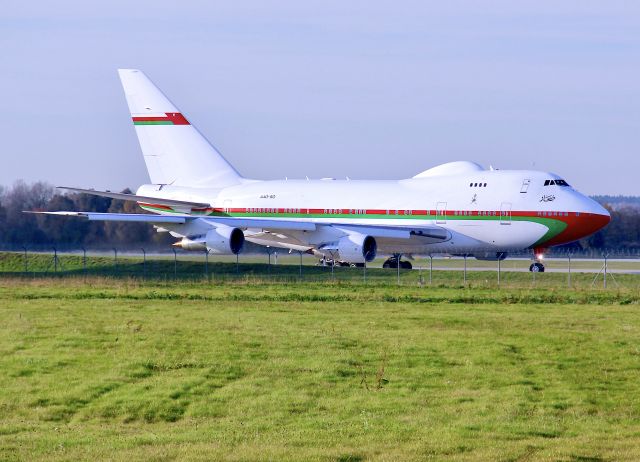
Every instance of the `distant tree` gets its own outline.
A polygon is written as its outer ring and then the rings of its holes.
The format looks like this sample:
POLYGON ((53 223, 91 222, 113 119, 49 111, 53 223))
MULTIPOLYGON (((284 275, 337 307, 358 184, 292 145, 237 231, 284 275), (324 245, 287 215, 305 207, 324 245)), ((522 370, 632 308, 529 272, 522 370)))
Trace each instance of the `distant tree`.
MULTIPOLYGON (((65 244, 82 244, 85 240, 88 228, 90 223, 86 220, 72 217, 60 217, 44 215, 39 215, 38 220, 39 226, 46 234, 49 241, 65 244)), ((47 211, 72 211, 76 208, 72 197, 57 194, 53 196, 46 206, 47 211)))
MULTIPOLYGON (((71 210, 80 211, 84 211, 104 213, 108 211, 111 205, 112 199, 88 194, 71 194, 67 196, 72 199, 75 207, 71 210)), ((106 243, 105 228, 105 223, 98 221, 85 221, 86 225, 83 242, 87 245, 95 245, 106 243)))
POLYGON ((14 244, 39 244, 47 241, 46 233, 39 227, 36 215, 23 213, 26 210, 44 210, 54 194, 54 188, 49 184, 42 182, 38 182, 29 186, 23 181, 19 179, 4 195, 4 206, 6 210, 6 222, 4 234, 4 240, 9 243, 14 244))
POLYGON ((609 205, 605 205, 611 215, 611 221, 608 226, 589 237, 580 241, 583 248, 588 249, 619 249, 640 248, 640 209, 633 206, 626 206, 618 209, 614 209, 609 205))
POLYGON ((4 206, 4 187, 0 186, 0 242, 6 242, 5 232, 6 234, 7 218, 6 209, 4 206))

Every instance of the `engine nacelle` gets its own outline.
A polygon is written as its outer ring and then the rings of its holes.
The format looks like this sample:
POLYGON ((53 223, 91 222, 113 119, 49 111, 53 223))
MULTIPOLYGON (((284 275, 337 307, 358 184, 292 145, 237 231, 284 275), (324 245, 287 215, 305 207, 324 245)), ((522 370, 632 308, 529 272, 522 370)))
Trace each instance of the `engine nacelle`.
POLYGON ((375 239, 371 236, 355 233, 340 238, 337 247, 340 258, 351 263, 363 263, 373 261, 376 256, 377 250, 377 244, 375 239))
POLYGON ((209 231, 205 234, 196 236, 185 237, 174 245, 186 250, 203 251, 207 248, 210 253, 221 255, 234 255, 240 253, 243 248, 245 240, 244 233, 239 229, 226 226, 220 226, 209 231))
POLYGON ((225 255, 239 254, 243 248, 245 240, 244 233, 240 229, 227 226, 221 226, 209 231, 206 235, 206 246, 210 253, 225 255))
POLYGON ((507 252, 483 252, 481 253, 477 253, 473 254, 473 258, 474 256, 477 260, 488 261, 500 261, 504 260, 507 256, 507 252))

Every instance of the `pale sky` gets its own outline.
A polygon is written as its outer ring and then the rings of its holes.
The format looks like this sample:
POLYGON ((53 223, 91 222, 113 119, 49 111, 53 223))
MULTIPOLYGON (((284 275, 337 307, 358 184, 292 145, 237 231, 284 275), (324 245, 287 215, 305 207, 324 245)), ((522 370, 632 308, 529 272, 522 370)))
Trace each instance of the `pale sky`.
POLYGON ((116 71, 118 67, 142 69, 245 177, 261 179, 304 177, 407 178, 439 163, 467 159, 498 168, 532 168, 556 172, 584 193, 640 195, 640 2, 622 1, 362 1, 156 1, 136 0, 31 2, 4 0, 0 14, 0 85, 4 107, 0 114, 2 145, 0 184, 9 185, 18 179, 47 181, 51 184, 116 190, 149 182, 116 71))

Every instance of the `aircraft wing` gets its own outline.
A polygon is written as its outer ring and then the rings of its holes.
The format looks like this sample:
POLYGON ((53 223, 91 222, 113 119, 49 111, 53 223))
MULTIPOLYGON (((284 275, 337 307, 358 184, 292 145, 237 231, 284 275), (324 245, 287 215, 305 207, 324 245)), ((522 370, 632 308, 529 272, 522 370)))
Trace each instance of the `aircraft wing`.
POLYGON ((58 189, 62 189, 74 192, 104 197, 121 200, 172 206, 184 207, 200 209, 210 207, 208 203, 184 201, 180 200, 168 199, 158 197, 142 196, 132 194, 120 193, 116 193, 108 191, 100 191, 89 189, 76 188, 60 186, 58 189))
POLYGON ((414 237, 423 237, 438 240, 446 240, 449 236, 448 232, 443 228, 435 226, 387 226, 329 223, 324 222, 320 223, 295 219, 207 216, 201 216, 185 214, 149 214, 55 211, 25 211, 28 213, 86 218, 91 221, 113 221, 159 223, 169 223, 182 224, 197 220, 215 225, 221 225, 242 228, 307 231, 314 231, 320 226, 330 226, 347 234, 355 232, 380 238, 408 239, 414 237))
POLYGON ((244 229, 247 240, 259 245, 279 247, 299 251, 311 251, 315 249, 329 249, 335 238, 355 233, 372 236, 382 242, 403 244, 410 240, 418 240, 424 243, 444 242, 450 238, 450 233, 446 229, 435 226, 385 226, 306 221, 298 219, 206 216, 183 214, 145 214, 55 211, 51 212, 28 212, 48 215, 78 217, 93 221, 114 221, 150 223, 166 231, 170 231, 176 237, 199 233, 207 229, 226 226, 244 229), (330 240, 323 244, 310 244, 300 232, 313 232, 320 228, 332 229, 330 240))

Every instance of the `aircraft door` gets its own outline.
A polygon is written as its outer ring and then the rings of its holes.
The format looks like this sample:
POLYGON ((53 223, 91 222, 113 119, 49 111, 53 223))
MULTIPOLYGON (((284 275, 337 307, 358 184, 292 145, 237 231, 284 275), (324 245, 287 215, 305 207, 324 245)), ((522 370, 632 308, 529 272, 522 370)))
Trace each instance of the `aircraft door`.
POLYGON ((447 202, 439 202, 437 203, 436 214, 436 224, 446 224, 446 216, 447 202))
POLYGON ((502 202, 501 206, 500 223, 502 225, 509 225, 511 224, 512 216, 512 203, 508 202, 502 202))
POLYGON ((229 213, 231 209, 232 201, 233 200, 228 199, 223 201, 223 207, 224 213, 229 213))
POLYGON ((531 182, 531 180, 529 179, 524 179, 521 188, 520 193, 527 193, 528 191, 529 186, 531 182))

